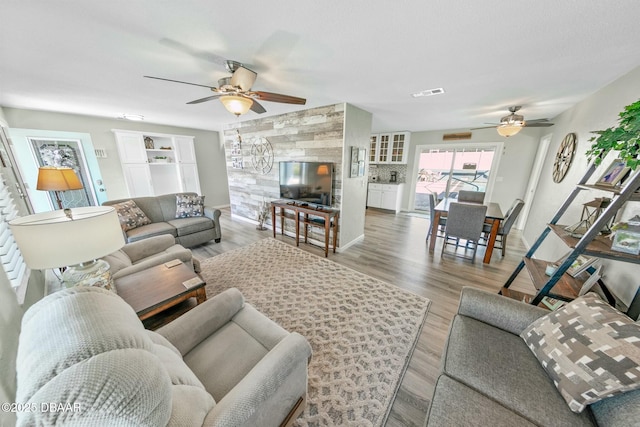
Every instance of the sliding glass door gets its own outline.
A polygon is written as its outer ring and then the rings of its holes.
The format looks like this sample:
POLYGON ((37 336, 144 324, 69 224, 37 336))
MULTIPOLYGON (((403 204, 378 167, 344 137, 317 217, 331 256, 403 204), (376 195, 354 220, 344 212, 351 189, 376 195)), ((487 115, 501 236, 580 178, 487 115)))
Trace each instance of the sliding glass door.
POLYGON ((436 193, 438 201, 445 197, 456 197, 460 190, 486 192, 490 179, 496 151, 495 147, 481 147, 459 146, 459 147, 431 149, 426 147, 419 153, 418 164, 418 175, 415 189, 414 210, 429 210, 429 193, 436 193))

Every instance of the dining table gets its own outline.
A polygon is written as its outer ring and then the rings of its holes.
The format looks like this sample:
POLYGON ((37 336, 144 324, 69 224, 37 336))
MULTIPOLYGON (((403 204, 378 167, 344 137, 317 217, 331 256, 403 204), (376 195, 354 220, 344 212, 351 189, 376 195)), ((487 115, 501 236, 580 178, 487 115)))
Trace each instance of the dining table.
MULTIPOLYGON (((491 225, 491 229, 486 246, 485 254, 482 262, 486 264, 490 263, 500 223, 504 219, 504 215, 498 203, 492 202, 483 202, 482 204, 487 206, 485 222, 491 225)), ((451 203, 458 203, 479 204, 470 202, 459 202, 457 198, 449 197, 444 197, 435 207, 435 212, 431 224, 432 229, 429 240, 429 252, 433 253, 435 247, 435 243, 438 231, 438 225, 441 217, 448 212, 451 203)))

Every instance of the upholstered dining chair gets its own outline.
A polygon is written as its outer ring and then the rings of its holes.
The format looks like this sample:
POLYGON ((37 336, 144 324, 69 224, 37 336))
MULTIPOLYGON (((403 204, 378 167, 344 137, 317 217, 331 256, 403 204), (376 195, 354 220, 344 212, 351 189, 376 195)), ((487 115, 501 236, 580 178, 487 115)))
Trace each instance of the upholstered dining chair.
MULTIPOLYGON (((428 240, 432 232, 433 222, 435 218, 435 207, 438 203, 437 198, 437 194, 433 192, 428 193, 429 201, 430 222, 427 233, 426 240, 428 240)), ((438 230, 443 230, 446 223, 446 215, 442 215, 439 219, 438 226, 438 230)), ((440 233, 435 237, 444 237, 440 233)))
MULTIPOLYGON (((502 220, 497 233, 495 247, 501 249, 501 255, 505 257, 507 237, 512 227, 520 213, 524 205, 524 201, 521 199, 516 199, 511 206, 505 215, 504 219, 502 220)), ((484 224, 483 233, 487 234, 491 232, 491 224, 484 224)))
POLYGON ((458 202, 464 202, 483 203, 485 196, 485 192, 473 191, 463 190, 458 191, 458 202))
POLYGON ((475 259, 478 243, 482 235, 483 227, 486 216, 487 206, 478 204, 456 203, 450 203, 445 228, 445 236, 442 251, 442 255, 448 252, 444 249, 449 245, 455 245, 455 249, 451 254, 465 258, 475 262, 475 259), (460 246, 464 247, 464 252, 461 256, 457 251, 460 246), (466 256, 466 252, 470 249, 473 251, 471 257, 466 256), (464 244, 461 245, 460 240, 465 240, 464 244))

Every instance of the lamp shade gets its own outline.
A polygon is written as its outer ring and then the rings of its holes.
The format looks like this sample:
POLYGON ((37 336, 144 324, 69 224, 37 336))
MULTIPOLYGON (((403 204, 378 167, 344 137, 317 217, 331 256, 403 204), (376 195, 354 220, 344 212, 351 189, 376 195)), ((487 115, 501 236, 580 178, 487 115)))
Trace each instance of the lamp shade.
POLYGON ((328 165, 324 164, 322 164, 318 166, 317 170, 317 174, 320 175, 329 175, 329 170, 328 165))
POLYGON ((125 244, 117 213, 113 207, 99 206, 90 206, 35 214, 14 219, 9 224, 15 240, 28 267, 32 269, 47 269, 73 265, 91 261, 116 251, 125 244), (70 211, 69 215, 65 214, 70 211))
POLYGON ((37 190, 54 191, 62 191, 82 189, 84 187, 73 169, 66 167, 61 167, 45 166, 39 168, 38 173, 37 186, 37 190))
POLYGON ((234 95, 227 95, 219 98, 227 110, 237 116, 247 113, 253 104, 253 100, 242 96, 234 95))

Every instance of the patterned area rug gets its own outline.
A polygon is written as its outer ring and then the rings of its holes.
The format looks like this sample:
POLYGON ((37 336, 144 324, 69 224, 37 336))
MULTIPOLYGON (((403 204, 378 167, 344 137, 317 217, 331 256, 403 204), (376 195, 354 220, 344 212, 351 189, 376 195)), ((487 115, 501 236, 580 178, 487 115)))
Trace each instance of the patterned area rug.
POLYGON ((306 337, 312 346, 313 354, 309 368, 308 404, 295 426, 332 426, 336 425, 379 426, 384 424, 407 366, 428 311, 430 301, 361 273, 272 238, 267 238, 243 248, 237 249, 202 261, 201 266, 208 297, 213 296, 228 288, 235 287, 242 292, 246 300, 263 313, 289 331, 295 331, 306 337))

